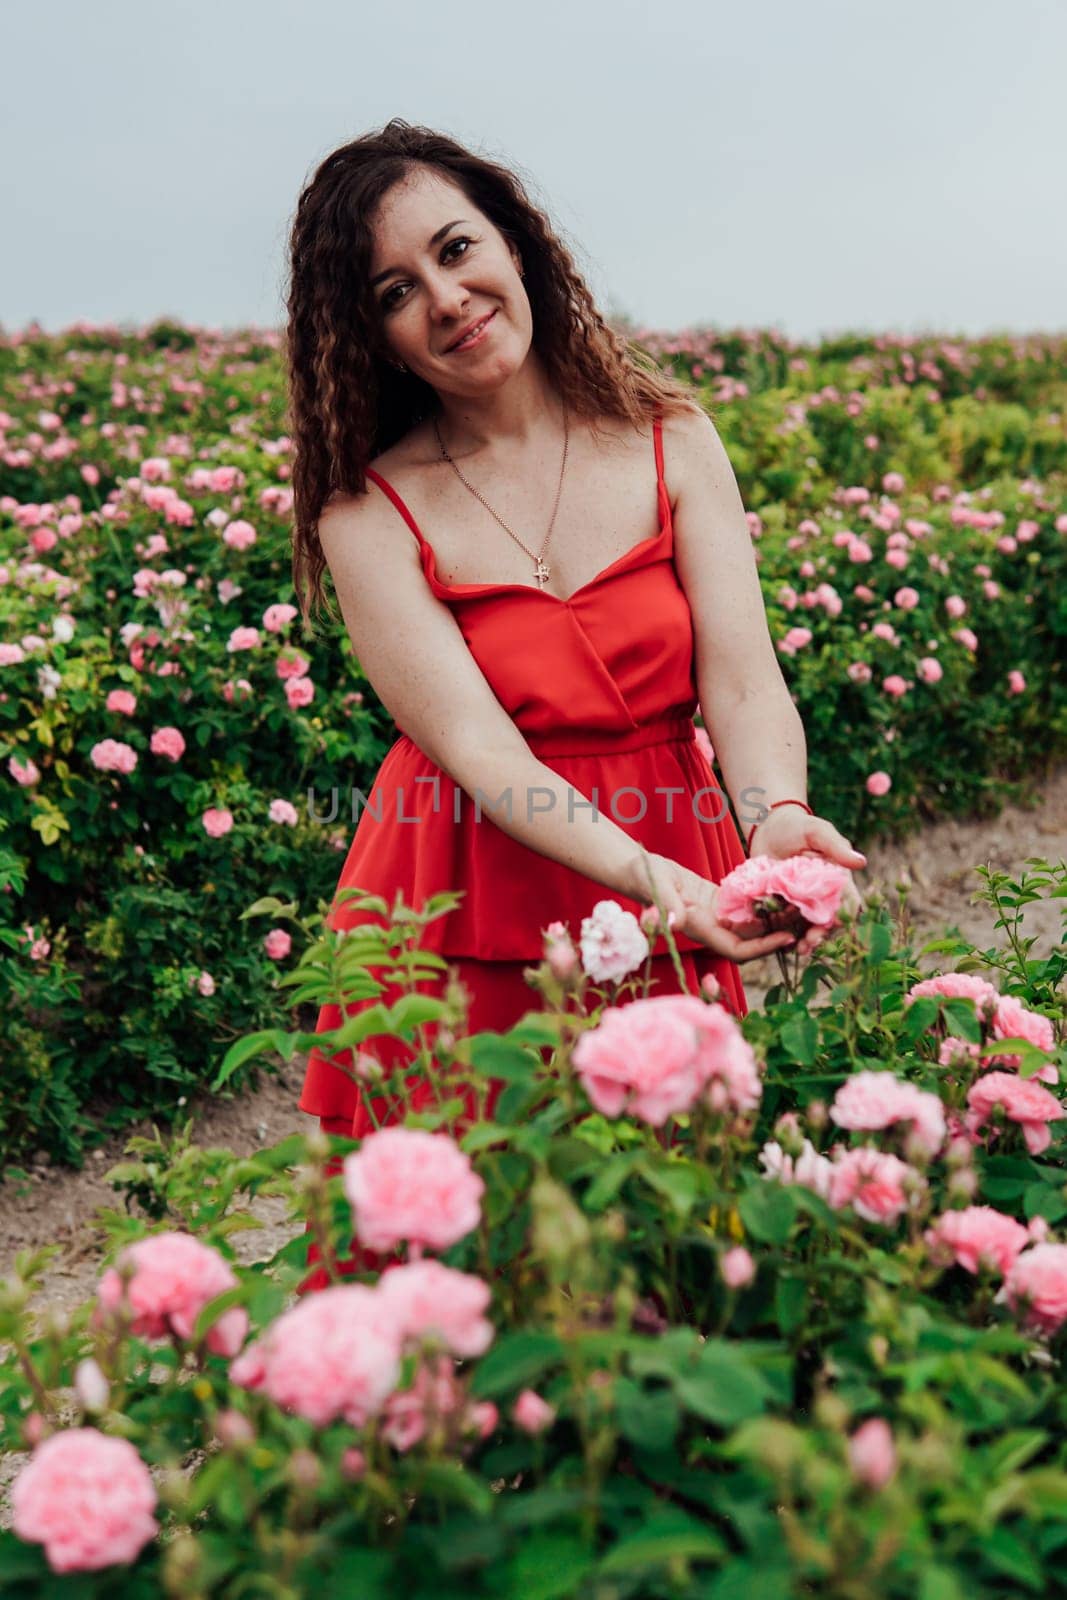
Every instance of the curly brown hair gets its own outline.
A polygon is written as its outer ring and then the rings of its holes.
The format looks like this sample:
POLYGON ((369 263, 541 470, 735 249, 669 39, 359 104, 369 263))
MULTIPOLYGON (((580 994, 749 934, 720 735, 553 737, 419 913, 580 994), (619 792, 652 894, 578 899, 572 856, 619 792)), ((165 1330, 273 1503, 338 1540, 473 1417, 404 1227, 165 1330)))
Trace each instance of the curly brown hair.
POLYGON ((288 430, 293 442, 293 585, 300 602, 304 636, 313 635, 312 608, 340 621, 323 594, 325 559, 317 531, 318 518, 333 493, 361 494, 366 491, 365 467, 438 407, 436 392, 423 379, 388 362, 378 314, 369 285, 373 218, 385 194, 420 167, 433 168, 458 187, 520 252, 533 321, 533 345, 566 405, 596 428, 597 418, 627 419, 637 427, 654 417, 695 408, 693 389, 663 371, 647 353, 606 324, 570 254, 512 170, 476 154, 443 133, 393 118, 384 128, 352 140, 326 157, 300 195, 290 237, 285 354, 288 384, 288 430))

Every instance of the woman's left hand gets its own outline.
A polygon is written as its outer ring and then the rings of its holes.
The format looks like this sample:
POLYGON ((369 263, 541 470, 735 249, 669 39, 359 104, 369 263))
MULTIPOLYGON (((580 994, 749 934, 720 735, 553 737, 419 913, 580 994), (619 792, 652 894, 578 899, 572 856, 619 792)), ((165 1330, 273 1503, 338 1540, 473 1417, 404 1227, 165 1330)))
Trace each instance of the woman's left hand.
MULTIPOLYGON (((864 868, 868 862, 864 854, 854 849, 850 843, 828 819, 808 814, 797 804, 773 809, 757 826, 752 836, 751 854, 763 854, 780 859, 799 854, 820 856, 852 871, 864 868)), ((810 955, 821 942, 833 933, 833 928, 809 926, 794 948, 799 955, 810 955)), ((863 906, 863 899, 850 876, 842 896, 841 909, 855 916, 863 906)))

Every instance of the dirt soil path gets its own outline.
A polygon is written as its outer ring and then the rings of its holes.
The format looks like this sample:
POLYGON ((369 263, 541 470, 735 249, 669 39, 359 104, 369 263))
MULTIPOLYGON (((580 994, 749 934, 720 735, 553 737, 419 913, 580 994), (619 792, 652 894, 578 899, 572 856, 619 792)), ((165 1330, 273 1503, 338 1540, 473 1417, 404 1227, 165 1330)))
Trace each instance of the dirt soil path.
MULTIPOLYGON (((863 894, 877 885, 889 893, 895 906, 895 885, 906 884, 914 936, 932 937, 954 929, 981 948, 1004 943, 991 907, 972 898, 982 884, 974 866, 985 863, 1019 876, 1028 857, 1039 856, 1054 864, 1067 858, 1067 763, 1054 770, 1036 793, 1034 809, 1008 805, 997 818, 980 822, 940 821, 902 844, 871 847, 867 870, 856 877, 863 894)), ((18 1251, 53 1241, 64 1246, 50 1267, 37 1307, 71 1309, 90 1295, 99 1276, 102 1234, 94 1222, 96 1208, 120 1204, 119 1196, 103 1179, 109 1168, 123 1157, 126 1139, 133 1133, 149 1134, 152 1128, 142 1123, 95 1151, 81 1172, 36 1165, 27 1180, 0 1181, 0 1275, 9 1272, 18 1251)), ((201 1146, 223 1146, 245 1156, 298 1130, 317 1127, 317 1121, 295 1109, 303 1077, 303 1063, 295 1062, 238 1099, 204 1096, 190 1101, 189 1114, 194 1117, 193 1139, 201 1146)), ((250 1208, 263 1227, 235 1235, 235 1249, 244 1262, 268 1258, 297 1231, 287 1219, 283 1200, 269 1197, 257 1199, 250 1208)), ((1067 915, 1067 901, 1044 901, 1026 908, 1023 931, 1039 936, 1039 953, 1064 939, 1061 916, 1067 915)), ((758 1006, 778 975, 774 962, 748 963, 742 972, 751 1007, 758 1006)))

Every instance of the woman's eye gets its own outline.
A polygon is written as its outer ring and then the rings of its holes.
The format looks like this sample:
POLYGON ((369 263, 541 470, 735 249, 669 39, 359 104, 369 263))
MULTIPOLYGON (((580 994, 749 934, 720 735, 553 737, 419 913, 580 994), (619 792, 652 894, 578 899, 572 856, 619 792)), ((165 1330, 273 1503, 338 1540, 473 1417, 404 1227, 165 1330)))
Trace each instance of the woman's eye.
MULTIPOLYGON (((456 246, 460 244, 470 245, 473 241, 464 236, 458 236, 445 245, 441 254, 441 261, 449 260, 449 252, 456 246)), ((389 310, 396 301, 395 297, 404 284, 399 284, 394 286, 382 296, 381 305, 384 310, 389 310)), ((451 259, 461 259, 460 255, 451 259)), ((468 251, 463 251, 461 255, 465 255, 468 251)))

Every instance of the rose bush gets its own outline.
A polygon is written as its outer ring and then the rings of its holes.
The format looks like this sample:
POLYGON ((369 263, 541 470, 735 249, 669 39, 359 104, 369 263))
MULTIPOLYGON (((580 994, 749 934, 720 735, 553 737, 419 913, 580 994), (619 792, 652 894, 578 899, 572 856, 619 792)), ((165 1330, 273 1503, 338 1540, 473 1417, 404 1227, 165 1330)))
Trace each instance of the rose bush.
MULTIPOLYGON (((980 868, 1006 943, 982 952, 950 937, 915 950, 877 894, 739 1024, 713 999, 650 993, 648 952, 614 980, 551 961, 580 931, 553 924, 542 964, 530 968, 531 1010, 507 1035, 466 1033, 463 989, 425 995, 437 959, 418 949, 419 931, 450 899, 341 934, 267 896, 249 915, 293 928, 292 998, 372 999, 383 970, 403 975, 400 1000, 371 1007, 368 1028, 408 1040, 415 1062, 375 1083, 399 1121, 363 1141, 299 1133, 244 1160, 164 1133, 136 1140, 109 1179, 128 1204, 99 1216, 109 1242, 94 1300, 69 1318, 34 1314, 33 1293, 54 1247, 23 1255, 0 1291, 0 1427, 19 1464, 0 1547, 0 1587, 11 1596, 346 1596, 654 1596, 1003 1597, 1057 1593, 1067 1528, 1062 1369, 1067 1346, 1067 1127, 1047 1118, 1048 1144, 1035 1153, 1003 1098, 973 1121, 974 1088, 1001 1078, 1061 1099, 1067 944, 1039 952, 1020 929, 1021 906, 1043 894, 1067 901, 1067 868, 1036 862, 1020 881, 980 868), (268 1259, 239 1264, 231 1243, 255 1194, 287 1196, 295 1235, 268 1259), (416 1114, 408 1109, 424 1074, 447 1072, 456 1092, 416 1114), (370 1271, 352 1251, 377 1244, 397 1257, 370 1271), (324 1288, 310 1287, 308 1240, 315 1239, 324 1288), (628 1054, 617 1019, 630 1016, 636 1045, 628 1054)), ((265 1048, 291 1057, 316 1036, 277 1028, 238 1041, 219 1070, 220 1082, 265 1048)), ((354 1018, 347 1044, 357 1076, 369 1071, 354 1018)))

